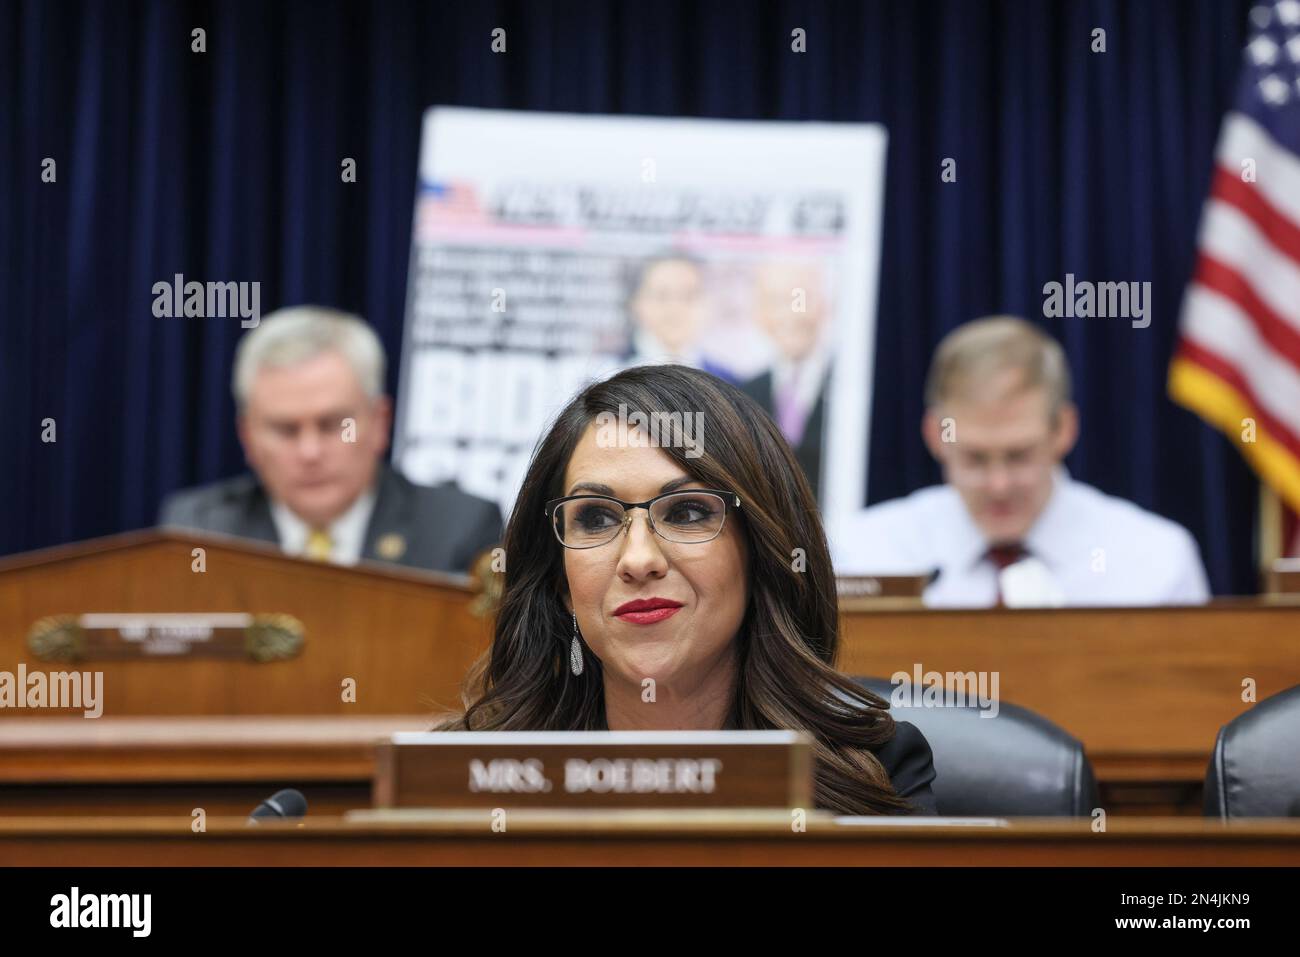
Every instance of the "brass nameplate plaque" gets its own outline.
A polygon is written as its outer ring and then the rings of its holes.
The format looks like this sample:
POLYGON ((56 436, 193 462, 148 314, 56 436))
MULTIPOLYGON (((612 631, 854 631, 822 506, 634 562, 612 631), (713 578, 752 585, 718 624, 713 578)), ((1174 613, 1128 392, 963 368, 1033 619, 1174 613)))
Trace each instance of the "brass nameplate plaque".
POLYGON ((933 577, 932 573, 913 575, 873 576, 836 576, 837 596, 843 599, 920 599, 925 589, 933 577))
POLYGON ((1300 558, 1285 558, 1275 560, 1265 575, 1265 591, 1271 595, 1284 595, 1290 597, 1300 595, 1300 558))
POLYGON ((649 732, 456 732, 400 733, 380 745, 374 787, 376 808, 683 808, 687 807, 812 808, 812 740, 803 733, 783 731, 649 732))
POLYGON ((38 660, 66 662, 177 659, 240 659, 262 662, 292 658, 300 652, 303 642, 303 627, 297 619, 287 615, 256 615, 233 613, 131 614, 91 614, 56 616, 37 620, 28 634, 28 647, 38 660))

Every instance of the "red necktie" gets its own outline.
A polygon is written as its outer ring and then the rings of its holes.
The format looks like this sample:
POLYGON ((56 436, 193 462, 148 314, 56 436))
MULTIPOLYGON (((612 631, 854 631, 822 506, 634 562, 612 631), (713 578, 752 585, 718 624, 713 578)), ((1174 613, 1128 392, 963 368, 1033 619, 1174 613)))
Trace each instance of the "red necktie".
POLYGON ((997 589, 997 598, 995 607, 1005 607, 1000 585, 1000 571, 1019 561, 1029 554, 1020 542, 989 546, 986 556, 994 565, 998 574, 995 578, 997 589))

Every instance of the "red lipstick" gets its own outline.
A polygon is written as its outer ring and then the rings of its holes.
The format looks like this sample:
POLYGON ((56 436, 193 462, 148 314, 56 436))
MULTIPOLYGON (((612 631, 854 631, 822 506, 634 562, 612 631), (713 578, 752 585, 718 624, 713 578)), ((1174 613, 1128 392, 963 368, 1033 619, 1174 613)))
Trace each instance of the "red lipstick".
POLYGON ((624 603, 615 610, 614 614, 619 620, 637 624, 652 624, 669 618, 681 608, 683 603, 663 598, 638 599, 624 603))

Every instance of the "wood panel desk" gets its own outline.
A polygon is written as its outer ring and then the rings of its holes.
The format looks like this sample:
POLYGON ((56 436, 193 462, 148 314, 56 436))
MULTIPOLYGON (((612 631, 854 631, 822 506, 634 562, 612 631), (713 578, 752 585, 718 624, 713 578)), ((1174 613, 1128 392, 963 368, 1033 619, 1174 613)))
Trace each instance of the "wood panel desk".
POLYGON ((910 825, 901 823, 849 824, 811 815, 806 833, 794 833, 787 812, 685 812, 519 811, 508 814, 506 833, 492 831, 490 812, 430 812, 384 823, 310 818, 301 826, 280 823, 249 828, 242 819, 208 820, 206 833, 192 833, 190 817, 126 819, 0 819, 0 861, 19 866, 227 866, 376 866, 577 865, 606 866, 703 865, 709 866, 810 865, 896 866, 1045 865, 1115 866, 1120 865, 1300 865, 1300 820, 1262 820, 1224 825, 1203 821, 1147 819, 1112 823, 1106 833, 1092 833, 1088 823, 1021 819, 999 827, 910 825))
POLYGON ((851 599, 841 603, 843 628, 840 669, 849 673, 887 678, 898 671, 998 672, 1000 700, 1036 710, 1082 741, 1102 783, 1137 788, 1153 784, 1175 788, 1201 782, 1219 728, 1252 705, 1242 700, 1243 681, 1253 679, 1258 700, 1300 683, 1300 602, 1238 599, 1189 608, 1006 610, 873 609, 872 603, 851 599))
POLYGON ((210 815, 245 815, 276 790, 290 786, 305 792, 311 815, 337 815, 370 805, 376 743, 395 732, 429 730, 430 715, 341 717, 105 718, 89 721, 69 717, 0 722, 0 816, 187 815, 199 807, 210 815))
MULTIPOLYGON (((410 716, 456 708, 464 672, 490 638, 490 622, 470 579, 375 565, 346 568, 286 557, 270 546, 222 537, 164 530, 135 533, 0 559, 0 670, 91 668, 104 672, 104 721, 123 717, 410 716), (241 612, 290 614, 301 621, 306 635, 302 653, 289 661, 165 660, 65 663, 35 661, 26 639, 34 623, 42 617, 91 612, 241 612), (339 688, 347 678, 355 682, 356 702, 344 701, 339 688), (204 548, 205 571, 194 572, 193 549, 204 548)), ((1194 608, 938 611, 891 608, 861 599, 842 600, 843 638, 839 666, 846 673, 887 678, 897 671, 997 672, 1001 700, 1032 708, 1082 740, 1097 771, 1106 806, 1195 814, 1199 785, 1219 727, 1251 706, 1242 700, 1242 681, 1253 679, 1258 700, 1300 682, 1300 603, 1291 602, 1243 599, 1194 608)), ((46 720, 52 713, 0 708, 0 726, 46 720)), ((344 780, 358 782, 357 767, 343 757, 344 780)))
MULTIPOLYGON (((103 716, 175 716, 408 714, 459 707, 462 680, 469 666, 490 640, 490 619, 476 609, 477 596, 471 578, 374 564, 344 567, 285 556, 272 546, 226 537, 164 529, 136 532, 0 559, 0 670, 15 673, 19 664, 48 671, 75 669, 103 671, 103 716), (119 661, 41 662, 34 655, 27 636, 42 618, 90 613, 235 613, 290 615, 303 624, 302 652, 288 660, 264 662, 185 657, 119 661), (356 701, 344 701, 343 683, 352 680, 356 701), (204 571, 195 572, 194 549, 203 549, 204 571)), ((0 721, 44 716, 30 711, 0 709, 0 721)))

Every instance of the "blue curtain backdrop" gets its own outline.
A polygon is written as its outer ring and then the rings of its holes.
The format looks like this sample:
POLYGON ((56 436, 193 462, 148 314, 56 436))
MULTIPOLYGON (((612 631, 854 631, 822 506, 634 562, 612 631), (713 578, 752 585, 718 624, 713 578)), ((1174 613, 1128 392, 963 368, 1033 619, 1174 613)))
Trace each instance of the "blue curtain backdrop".
POLYGON ((400 347, 420 117, 429 104, 579 112, 884 123, 890 133, 869 498, 878 502, 939 479, 918 435, 924 373, 934 345, 947 330, 978 315, 1007 310, 1037 318, 1065 343, 1077 384, 1084 434, 1068 464, 1075 476, 1182 522, 1198 537, 1216 592, 1252 592, 1256 482, 1227 442, 1165 397, 1164 380, 1220 121, 1235 85, 1250 0, 801 3, 684 2, 210 3, 8 1, 0 13, 0 328, 0 554, 150 525, 165 492, 241 470, 228 383, 238 321, 153 318, 151 285, 179 273, 199 279, 260 280, 263 311, 302 300, 333 304, 368 316, 395 360, 400 347), (1070 273, 1095 280, 1153 282, 1153 321, 1143 330, 1118 320, 1042 319, 1042 285, 1070 273), (340 183, 341 158, 357 160, 358 183, 340 183), (508 53, 489 52, 490 31, 506 28, 508 53), (790 30, 806 29, 808 53, 790 52, 790 30), (43 157, 57 160, 57 183, 39 181, 43 157), (940 182, 943 158, 957 159, 957 183, 940 182), (192 28, 207 30, 207 53, 191 53, 192 28), (1106 30, 1106 53, 1090 52, 1093 28, 1106 30), (40 441, 45 418, 56 420, 57 443, 40 441))

